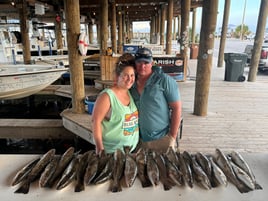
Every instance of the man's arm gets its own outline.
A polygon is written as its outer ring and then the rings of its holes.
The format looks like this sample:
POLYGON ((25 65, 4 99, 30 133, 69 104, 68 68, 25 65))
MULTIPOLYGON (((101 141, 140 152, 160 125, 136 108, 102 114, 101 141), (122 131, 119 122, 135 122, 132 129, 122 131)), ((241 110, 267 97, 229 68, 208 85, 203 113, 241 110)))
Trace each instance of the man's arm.
POLYGON ((178 132, 180 126, 181 116, 181 105, 182 105, 181 101, 175 101, 177 102, 173 102, 169 103, 169 106, 171 110, 171 116, 170 133, 169 131, 170 136, 171 136, 175 139, 177 138, 178 132))

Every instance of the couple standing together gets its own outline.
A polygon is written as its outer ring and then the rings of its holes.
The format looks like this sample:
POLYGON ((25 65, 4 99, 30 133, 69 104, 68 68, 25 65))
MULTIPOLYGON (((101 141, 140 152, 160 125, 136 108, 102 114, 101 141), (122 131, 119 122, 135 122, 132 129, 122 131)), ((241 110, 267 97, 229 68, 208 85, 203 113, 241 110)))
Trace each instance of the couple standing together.
POLYGON ((153 66, 153 59, 151 50, 147 48, 141 48, 136 51, 135 57, 130 54, 126 53, 120 57, 115 70, 115 85, 110 88, 104 89, 98 97, 95 104, 92 116, 92 120, 93 134, 96 147, 96 153, 98 154, 103 150, 107 153, 112 153, 119 149, 123 150, 123 146, 130 146, 132 151, 139 147, 161 152, 165 152, 169 146, 176 148, 176 140, 180 124, 181 114, 181 103, 179 90, 176 81, 168 75, 162 72, 161 68, 153 66))

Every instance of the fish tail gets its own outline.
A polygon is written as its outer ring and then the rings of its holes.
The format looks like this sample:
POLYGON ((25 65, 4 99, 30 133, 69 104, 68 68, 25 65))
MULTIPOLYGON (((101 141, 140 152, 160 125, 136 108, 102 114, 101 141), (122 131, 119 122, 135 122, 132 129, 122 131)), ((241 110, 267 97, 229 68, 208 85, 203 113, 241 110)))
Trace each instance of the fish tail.
POLYGON ((149 187, 152 186, 151 182, 148 180, 143 180, 145 181, 141 181, 142 187, 143 188, 149 187))
POLYGON ((193 188, 193 183, 191 182, 189 182, 187 183, 190 188, 193 188))
POLYGON ((114 186, 111 188, 111 192, 121 192, 122 190, 122 188, 118 186, 114 186))
POLYGON ((85 190, 85 188, 83 184, 81 183, 77 183, 74 190, 76 192, 80 192, 85 190))
POLYGON ((211 186, 212 188, 216 188, 218 185, 216 181, 212 180, 211 181, 211 186))
POLYGON ((113 183, 112 181, 111 192, 121 192, 122 190, 122 189, 121 185, 117 182, 114 181, 113 183))
POLYGON ((261 186, 257 183, 255 183, 255 189, 258 190, 262 190, 263 189, 262 186, 261 186))
POLYGON ((152 186, 152 185, 147 176, 144 177, 138 176, 142 186, 142 188, 144 188, 152 186))
POLYGON ((147 181, 143 181, 145 182, 142 182, 142 187, 144 188, 152 186, 151 182, 147 181))
POLYGON ((52 188, 54 184, 54 181, 50 180, 45 184, 46 185, 44 187, 48 188, 52 188))
POLYGON ((14 193, 20 193, 27 194, 29 191, 30 186, 30 182, 26 181, 28 182, 24 182, 14 193))
POLYGON ((163 185, 165 191, 167 191, 171 189, 173 187, 169 184, 165 183, 163 185))
POLYGON ((241 184, 236 185, 236 186, 240 193, 246 193, 252 190, 250 189, 244 185, 240 183, 241 184))

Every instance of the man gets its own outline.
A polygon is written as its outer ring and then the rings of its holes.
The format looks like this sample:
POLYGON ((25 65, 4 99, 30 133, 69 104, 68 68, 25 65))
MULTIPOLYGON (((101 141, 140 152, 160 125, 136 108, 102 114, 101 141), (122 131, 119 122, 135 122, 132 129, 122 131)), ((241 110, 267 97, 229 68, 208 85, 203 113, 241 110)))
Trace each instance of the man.
POLYGON ((176 81, 168 75, 163 72, 160 67, 153 67, 153 59, 151 50, 147 48, 139 48, 135 55, 135 63, 137 75, 137 79, 130 90, 138 109, 139 113, 140 142, 142 147, 151 149, 156 151, 165 152, 169 146, 175 148, 181 116, 181 103, 179 90, 176 81))

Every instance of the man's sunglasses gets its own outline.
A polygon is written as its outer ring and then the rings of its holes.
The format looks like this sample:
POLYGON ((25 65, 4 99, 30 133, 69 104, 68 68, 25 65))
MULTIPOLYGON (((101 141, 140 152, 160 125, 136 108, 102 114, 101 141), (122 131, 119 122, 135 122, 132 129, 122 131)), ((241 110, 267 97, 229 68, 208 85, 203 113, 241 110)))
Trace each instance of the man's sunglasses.
POLYGON ((152 54, 148 53, 150 54, 144 54, 136 53, 135 55, 136 59, 139 58, 148 58, 148 59, 152 57, 152 54))

